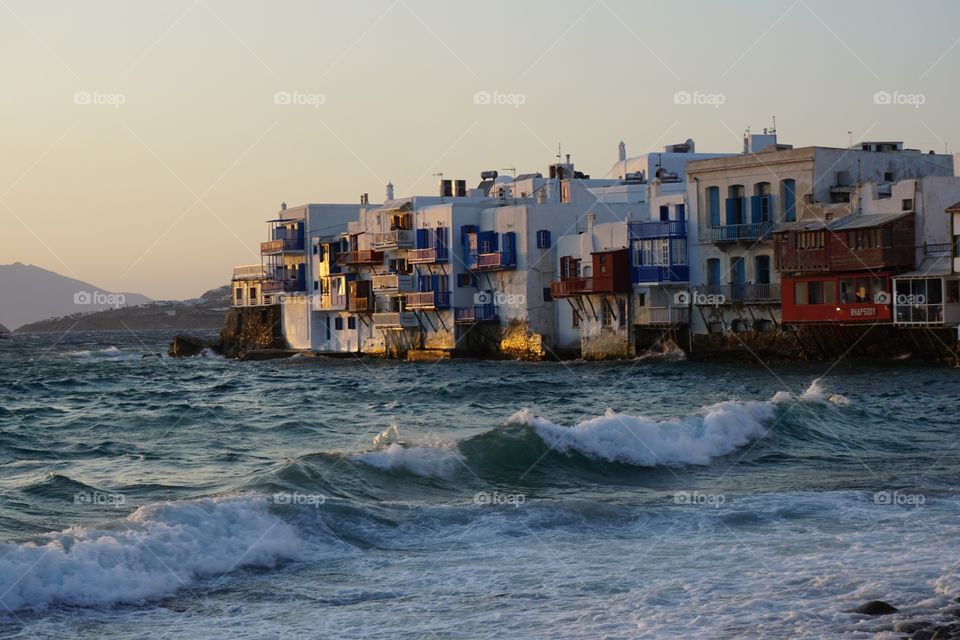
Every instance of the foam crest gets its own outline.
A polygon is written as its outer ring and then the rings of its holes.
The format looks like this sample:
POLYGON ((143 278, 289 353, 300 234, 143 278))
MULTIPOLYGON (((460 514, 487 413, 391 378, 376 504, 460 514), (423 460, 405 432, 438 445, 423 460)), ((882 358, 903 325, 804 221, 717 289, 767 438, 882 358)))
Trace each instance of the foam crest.
POLYGON ((351 458, 370 466, 385 470, 405 470, 419 476, 428 477, 450 478, 456 473, 460 463, 460 457, 455 449, 445 446, 405 446, 397 442, 393 442, 387 446, 375 451, 352 455, 351 458))
POLYGON ((299 557, 301 542, 293 528, 270 513, 266 499, 252 495, 155 504, 141 507, 129 515, 119 529, 92 529, 72 527, 61 532, 45 534, 39 542, 0 545, 0 600, 9 609, 41 609, 57 604, 96 606, 138 602, 169 595, 205 576, 221 574, 242 566, 274 566, 279 559, 299 557))

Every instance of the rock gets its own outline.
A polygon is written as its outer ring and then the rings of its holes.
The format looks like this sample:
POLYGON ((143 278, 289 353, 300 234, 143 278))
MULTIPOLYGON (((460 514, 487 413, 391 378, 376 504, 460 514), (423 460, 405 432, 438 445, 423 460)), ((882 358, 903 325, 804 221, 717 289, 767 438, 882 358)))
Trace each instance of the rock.
POLYGON ((178 334, 173 339, 169 348, 168 355, 172 357, 190 357, 199 355, 209 346, 202 340, 195 337, 183 334, 178 334))
POLYGON ((926 628, 928 629, 923 629, 915 631, 910 638, 912 640, 930 640, 935 632, 935 629, 926 628))
MULTIPOLYGON (((896 623, 893 628, 894 631, 904 633, 913 633, 922 629, 926 629, 932 626, 932 623, 927 621, 915 620, 913 621, 901 621, 896 623)), ((932 636, 932 629, 931 634, 932 636)))
POLYGON ((954 623, 937 629, 930 638, 930 640, 955 640, 960 637, 960 624, 954 623))
POLYGON ((854 609, 853 612, 862 614, 875 616, 878 615, 885 615, 897 612, 897 608, 883 601, 875 600, 871 600, 854 609))

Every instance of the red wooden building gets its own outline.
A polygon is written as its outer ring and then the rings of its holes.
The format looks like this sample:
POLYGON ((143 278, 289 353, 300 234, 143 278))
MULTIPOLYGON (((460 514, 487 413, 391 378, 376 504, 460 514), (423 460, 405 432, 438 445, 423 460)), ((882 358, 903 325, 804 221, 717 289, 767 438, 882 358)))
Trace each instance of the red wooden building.
POLYGON ((591 253, 592 264, 585 268, 581 268, 581 259, 568 256, 561 257, 561 281, 551 283, 551 295, 556 298, 593 294, 629 293, 632 289, 630 249, 624 248, 591 253))
POLYGON ((895 214, 856 214, 832 220, 814 220, 802 221, 778 228, 774 233, 776 269, 781 273, 782 303, 782 322, 787 323, 824 322, 886 322, 892 320, 891 277, 915 267, 915 220, 912 211, 895 214))

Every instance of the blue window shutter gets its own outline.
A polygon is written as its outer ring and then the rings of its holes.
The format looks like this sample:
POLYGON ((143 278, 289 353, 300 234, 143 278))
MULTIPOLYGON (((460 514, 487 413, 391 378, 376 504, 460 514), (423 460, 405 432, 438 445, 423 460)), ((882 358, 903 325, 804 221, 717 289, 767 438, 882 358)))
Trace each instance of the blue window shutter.
POLYGON ((681 221, 681 222, 685 220, 685 205, 681 203, 676 205, 676 217, 677 221, 681 221))
POLYGON ((726 225, 732 225, 736 224, 736 207, 738 198, 726 198, 726 225))
POLYGON ((758 225, 761 221, 761 200, 762 196, 755 195, 751 197, 751 222, 758 225))
POLYGON ((416 247, 420 249, 424 248, 428 248, 429 244, 428 239, 429 229, 417 229, 416 236, 416 247))
POLYGON ((794 180, 788 179, 783 182, 784 196, 784 220, 789 222, 796 221, 796 184, 794 180))
POLYGON ((659 208, 660 221, 669 221, 669 205, 661 205, 659 208))
POLYGON ((708 189, 710 217, 710 222, 711 226, 721 226, 719 189, 715 187, 708 189))

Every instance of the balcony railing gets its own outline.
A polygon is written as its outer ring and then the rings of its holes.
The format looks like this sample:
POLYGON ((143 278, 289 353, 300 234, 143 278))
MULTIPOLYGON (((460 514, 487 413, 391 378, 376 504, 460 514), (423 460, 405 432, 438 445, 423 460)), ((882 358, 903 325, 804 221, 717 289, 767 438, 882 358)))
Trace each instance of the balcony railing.
POLYGON ((450 291, 434 291, 430 292, 417 292, 406 294, 406 307, 412 309, 449 309, 450 305, 450 291))
POLYGON ((370 313, 373 309, 373 303, 368 297, 353 297, 348 300, 348 311, 356 313, 370 313))
POLYGON ((490 304, 489 305, 475 306, 460 308, 455 309, 455 322, 461 324, 470 324, 482 322, 498 322, 499 318, 494 305, 490 304))
POLYGON ((384 252, 375 250, 358 250, 356 251, 350 251, 339 254, 337 261, 340 266, 344 266, 373 265, 382 264, 384 259, 384 252))
POLYGON ((313 310, 320 311, 338 311, 347 310, 348 306, 348 296, 337 294, 323 294, 318 296, 313 296, 313 310))
POLYGON ((703 306, 712 306, 719 304, 743 303, 748 304, 770 304, 779 303, 781 299, 780 284, 727 284, 725 285, 709 285, 696 288, 694 292, 693 304, 703 306))
POLYGON ((304 248, 303 238, 288 238, 286 239, 279 239, 262 242, 260 246, 261 250, 261 254, 273 254, 287 252, 302 252, 304 248))
POLYGON ((301 280, 267 280, 261 286, 263 294, 269 294, 301 292, 305 291, 305 283, 301 280))
POLYGON ((951 243, 924 243, 923 247, 925 256, 949 256, 951 253, 951 243))
POLYGON ((375 327, 379 329, 401 329, 407 327, 413 327, 417 326, 416 316, 410 312, 381 312, 373 314, 372 318, 375 327))
POLYGON ((373 237, 373 244, 375 248, 382 249, 412 247, 414 243, 414 232, 411 230, 394 230, 392 231, 375 233, 373 237))
POLYGON ((413 288, 413 279, 411 275, 407 274, 383 274, 372 276, 372 288, 374 292, 384 293, 393 292, 411 291, 413 288))
POLYGON ((514 252, 499 251, 490 253, 482 253, 477 256, 476 265, 476 270, 499 270, 512 269, 516 267, 516 256, 514 252))
POLYGON ((265 266, 262 264, 254 264, 250 265, 234 266, 232 278, 234 280, 250 280, 265 279, 267 276, 265 266))
POLYGON ((686 282, 689 280, 689 265, 656 265, 652 266, 648 265, 634 266, 633 275, 633 283, 686 282))
POLYGON ((445 263, 449 258, 449 251, 447 247, 443 246, 437 246, 439 247, 415 249, 411 250, 408 254, 408 261, 412 264, 445 263))
POLYGON ((679 238, 687 236, 686 221, 681 220, 679 221, 653 221, 631 222, 629 224, 630 238, 635 239, 668 238, 679 238))
POLYGON ((768 222, 762 222, 760 223, 742 224, 715 226, 710 228, 710 238, 713 243, 724 243, 747 242, 756 241, 769 238, 772 230, 772 223, 768 222))
POLYGON ((685 307, 671 307, 657 308, 641 307, 636 310, 636 324, 641 325, 658 325, 662 326, 666 325, 685 324, 689 324, 689 309, 685 307))

